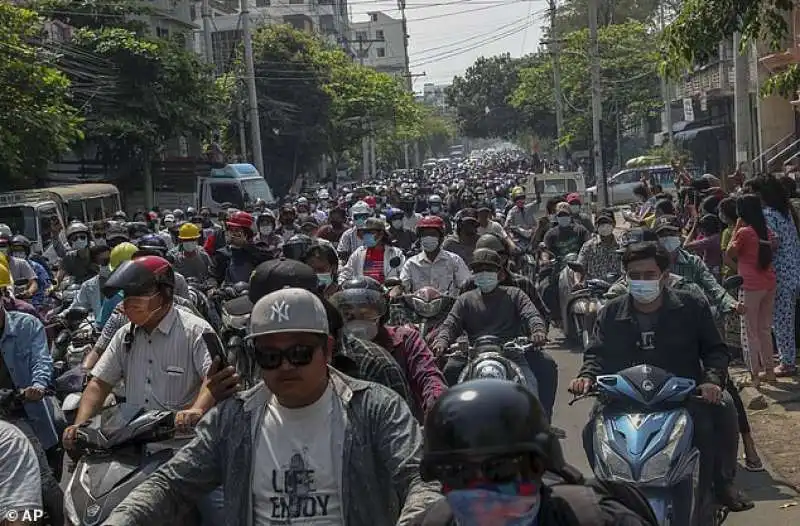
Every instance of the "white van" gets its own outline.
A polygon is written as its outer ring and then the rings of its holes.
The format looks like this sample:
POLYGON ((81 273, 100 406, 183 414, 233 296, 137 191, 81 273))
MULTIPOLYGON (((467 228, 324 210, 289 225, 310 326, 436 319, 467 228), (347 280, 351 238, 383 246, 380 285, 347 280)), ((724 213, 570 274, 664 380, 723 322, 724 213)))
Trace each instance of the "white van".
MULTIPOLYGON (((675 189, 674 181, 675 174, 671 166, 666 164, 626 168, 608 178, 609 206, 614 206, 632 203, 637 200, 632 191, 645 180, 651 185, 657 184, 661 186, 663 190, 669 192, 675 189)), ((590 202, 598 202, 598 186, 593 186, 586 190, 590 202)), ((698 177, 700 173, 699 168, 687 168, 693 177, 698 177)))

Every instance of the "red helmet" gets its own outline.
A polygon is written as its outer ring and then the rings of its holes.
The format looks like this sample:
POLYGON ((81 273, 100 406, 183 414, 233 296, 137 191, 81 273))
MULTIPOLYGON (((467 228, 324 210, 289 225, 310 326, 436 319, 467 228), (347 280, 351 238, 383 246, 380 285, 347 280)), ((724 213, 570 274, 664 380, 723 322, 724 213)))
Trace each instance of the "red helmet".
POLYGON ((376 197, 372 196, 367 196, 362 200, 370 207, 368 208, 375 209, 377 206, 377 201, 376 197))
POLYGON ((417 222, 416 229, 418 231, 421 229, 434 229, 438 230, 442 233, 444 233, 446 229, 444 222, 441 217, 434 215, 429 215, 424 217, 417 222))
POLYGON ((229 216, 226 221, 226 225, 230 228, 240 228, 248 230, 252 230, 253 223, 254 221, 252 216, 250 213, 242 211, 237 211, 229 216))
POLYGON ((581 204, 581 198, 579 194, 577 193, 570 193, 570 194, 566 196, 566 202, 570 204, 581 204))

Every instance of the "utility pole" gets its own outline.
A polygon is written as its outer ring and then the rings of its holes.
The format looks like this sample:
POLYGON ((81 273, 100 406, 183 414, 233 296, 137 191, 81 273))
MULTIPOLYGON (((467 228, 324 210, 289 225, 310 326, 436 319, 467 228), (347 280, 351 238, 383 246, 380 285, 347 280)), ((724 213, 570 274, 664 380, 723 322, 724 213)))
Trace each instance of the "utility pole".
MULTIPOLYGON (((367 179, 369 175, 371 166, 374 167, 375 161, 374 157, 370 163, 370 156, 375 154, 372 131, 372 124, 367 122, 367 117, 363 123, 364 129, 369 129, 369 134, 362 139, 362 178, 367 179)), ((360 65, 364 66, 366 56, 365 49, 368 51, 372 43, 377 42, 384 42, 384 40, 367 38, 357 35, 358 50, 358 56, 360 65), (370 44, 369 46, 365 44, 370 44)), ((372 174, 374 178, 374 168, 372 168, 372 174)))
POLYGON ((260 120, 255 80, 254 61, 252 43, 252 36, 250 32, 250 25, 248 4, 248 0, 240 0, 243 33, 244 55, 247 79, 246 79, 249 103, 249 113, 251 129, 251 145, 253 160, 256 168, 262 177, 266 178, 264 167, 262 150, 260 120))
POLYGON ((751 117, 749 96, 748 53, 742 53, 740 49, 741 33, 733 33, 734 73, 735 80, 734 85, 735 144, 736 148, 736 168, 743 167, 744 172, 749 175, 752 171, 749 161, 751 117))
POLYGON ((210 0, 203 0, 201 6, 201 13, 203 24, 204 45, 204 49, 206 60, 209 64, 213 64, 214 62, 212 38, 211 13, 210 0))
POLYGON ((601 207, 606 207, 609 202, 606 174, 603 166, 601 142, 601 118, 602 114, 600 74, 600 61, 598 43, 598 0, 589 0, 588 6, 589 10, 589 27, 591 75, 592 115, 592 152, 594 163, 594 171, 599 193, 601 207))
POLYGON ((556 0, 550 0, 550 29, 549 42, 553 63, 553 83, 557 132, 558 140, 557 149, 559 166, 566 166, 566 153, 564 148, 561 143, 564 132, 563 96, 561 88, 560 53, 561 42, 558 37, 557 32, 556 21, 557 7, 556 0))
MULTIPOLYGON (((662 124, 662 133, 666 134, 669 143, 673 145, 673 132, 671 106, 671 90, 666 76, 661 76, 660 80, 661 84, 661 92, 664 109, 663 107, 664 116, 662 124)), ((663 33, 665 26, 664 4, 662 0, 659 4, 659 19, 660 31, 663 33)))

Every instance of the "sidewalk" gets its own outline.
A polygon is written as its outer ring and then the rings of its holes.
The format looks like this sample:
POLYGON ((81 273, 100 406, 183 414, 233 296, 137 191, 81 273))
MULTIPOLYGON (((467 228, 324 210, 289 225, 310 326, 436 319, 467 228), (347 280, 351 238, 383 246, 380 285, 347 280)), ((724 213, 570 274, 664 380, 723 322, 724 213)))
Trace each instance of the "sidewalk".
POLYGON ((756 444, 762 457, 785 482, 800 492, 800 461, 798 457, 800 450, 800 377, 780 378, 776 384, 762 383, 759 391, 748 385, 748 372, 742 367, 731 367, 731 373, 734 381, 740 388, 740 394, 747 410, 756 444))

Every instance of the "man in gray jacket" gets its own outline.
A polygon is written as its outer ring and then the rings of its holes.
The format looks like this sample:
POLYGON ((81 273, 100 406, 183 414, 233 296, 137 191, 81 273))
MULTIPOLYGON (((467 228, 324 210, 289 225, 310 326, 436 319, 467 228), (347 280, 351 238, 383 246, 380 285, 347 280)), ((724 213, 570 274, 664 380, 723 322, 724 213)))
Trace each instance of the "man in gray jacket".
POLYGON ((261 298, 254 306, 249 326, 253 355, 262 370, 262 383, 221 403, 207 413, 196 429, 197 437, 129 495, 108 518, 105 525, 122 526, 171 524, 183 506, 220 485, 224 486, 226 526, 264 526, 324 519, 325 524, 347 526, 381 526, 408 525, 439 497, 438 486, 422 482, 419 471, 422 449, 421 429, 406 403, 392 390, 380 385, 351 378, 328 367, 333 347, 324 305, 314 294, 303 289, 291 288, 275 291, 261 298))

